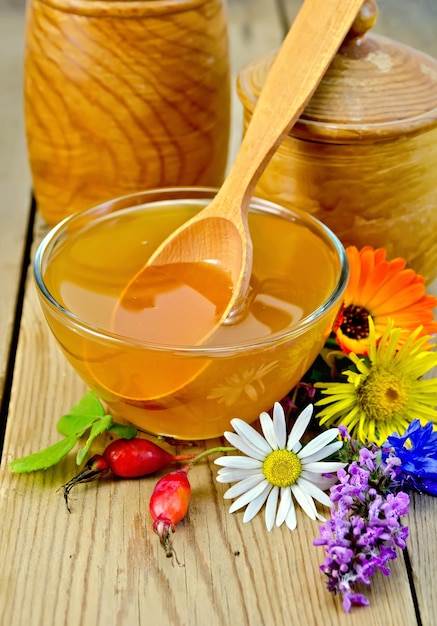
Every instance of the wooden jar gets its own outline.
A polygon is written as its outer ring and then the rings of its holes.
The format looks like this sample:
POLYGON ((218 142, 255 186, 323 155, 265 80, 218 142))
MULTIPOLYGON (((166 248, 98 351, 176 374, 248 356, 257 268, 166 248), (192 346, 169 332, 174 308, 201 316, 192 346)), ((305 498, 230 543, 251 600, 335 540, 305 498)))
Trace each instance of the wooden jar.
MULTIPOLYGON (((390 257, 403 256, 414 270, 423 275, 429 283, 437 277, 437 61, 416 50, 384 37, 367 33, 376 20, 377 8, 371 1, 365 3, 349 34, 306 109, 267 167, 256 189, 256 194, 285 206, 301 208, 311 213, 334 231, 344 244, 384 246, 390 257)), ((275 53, 253 62, 243 69, 238 78, 238 92, 244 107, 244 123, 248 123, 275 53)))
POLYGON ((72 212, 124 194, 155 187, 203 185, 219 186, 223 180, 227 161, 230 119, 230 79, 226 9, 223 0, 30 0, 27 13, 25 63, 25 113, 28 150, 37 206, 45 219, 51 226, 72 212))

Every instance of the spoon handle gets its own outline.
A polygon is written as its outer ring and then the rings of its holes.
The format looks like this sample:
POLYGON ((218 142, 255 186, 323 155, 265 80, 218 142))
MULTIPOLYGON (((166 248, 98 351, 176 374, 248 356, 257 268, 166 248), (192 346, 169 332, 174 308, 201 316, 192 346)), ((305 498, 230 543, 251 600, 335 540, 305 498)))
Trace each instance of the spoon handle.
MULTIPOLYGON (((271 67, 238 152, 219 194, 224 201, 231 191, 233 198, 240 198, 242 210, 246 210, 256 184, 272 155, 299 117, 313 94, 348 32, 361 7, 363 0, 305 0, 271 67)), ((232 202, 234 206, 238 207, 238 202, 232 202)))

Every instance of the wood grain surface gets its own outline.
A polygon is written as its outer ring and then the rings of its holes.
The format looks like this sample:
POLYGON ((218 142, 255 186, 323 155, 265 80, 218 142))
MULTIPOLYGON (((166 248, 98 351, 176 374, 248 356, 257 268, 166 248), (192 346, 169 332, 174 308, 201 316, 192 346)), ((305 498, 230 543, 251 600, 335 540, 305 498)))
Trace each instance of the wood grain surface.
MULTIPOLYGON (((400 256, 430 283, 437 278, 437 211, 437 188, 435 181, 437 156, 437 59, 397 40, 374 32, 383 14, 372 0, 368 0, 308 105, 299 119, 268 164, 256 187, 255 194, 292 209, 296 207, 308 212, 331 228, 345 245, 385 247, 390 257, 400 256), (425 233, 423 223, 429 225, 425 233)), ((276 55, 275 51, 247 65, 239 76, 238 91, 245 110, 245 125, 249 124, 258 98, 276 55)))
MULTIPOLYGON (((146 505, 156 479, 124 481, 104 480, 79 487, 72 494, 72 514, 67 513, 59 486, 76 471, 72 456, 54 470, 27 476, 13 476, 6 465, 11 460, 55 442, 55 422, 84 394, 84 385, 72 371, 48 331, 39 308, 30 271, 25 286, 25 297, 10 400, 6 398, 2 416, 8 418, 0 478, 0 626, 81 626, 88 623, 97 626, 206 626, 259 626, 304 624, 334 626, 436 626, 437 500, 427 496, 415 497, 408 521, 411 532, 406 557, 411 563, 411 576, 403 554, 393 562, 391 577, 377 575, 369 593, 370 607, 344 614, 338 600, 327 593, 319 566, 323 558, 322 550, 311 545, 318 526, 300 514, 296 533, 280 527, 267 535, 262 516, 244 526, 241 513, 229 515, 223 486, 217 483, 212 458, 192 471, 193 498, 187 519, 179 525, 173 539, 184 568, 170 565, 152 531, 146 505)), ((24 17, 19 2, 0 0, 0 105, 2 114, 0 152, 0 254, 1 300, 0 368, 6 374, 5 357, 9 349, 26 227, 30 211, 30 185, 24 149, 20 82, 24 17)), ((284 32, 284 15, 290 20, 298 3, 284 0, 228 0, 233 77, 248 60, 279 45, 284 32)), ((396 5, 389 19, 380 17, 381 30, 393 29, 411 39, 405 42, 431 51, 437 21, 434 1, 380 0, 381 12, 396 5)), ((232 146, 237 146, 242 120, 234 90, 232 146)), ((34 235, 33 251, 47 229, 39 217, 34 235)))
POLYGON ((49 334, 39 312, 33 285, 28 285, 15 373, 15 384, 4 454, 0 493, 3 518, 9 521, 0 550, 2 564, 1 588, 6 601, 0 604, 0 622, 14 626, 58 624, 77 626, 87 623, 121 626, 136 624, 203 626, 207 623, 216 626, 238 623, 243 625, 274 624, 286 626, 298 618, 309 625, 330 624, 386 626, 388 617, 397 626, 410 626, 415 623, 414 607, 407 574, 402 557, 394 561, 391 577, 377 576, 369 594, 371 607, 345 615, 336 599, 328 594, 318 567, 323 558, 322 550, 313 548, 312 541, 317 535, 317 525, 298 512, 298 531, 291 533, 285 526, 266 534, 263 515, 247 525, 242 524, 241 515, 228 515, 228 503, 222 499, 224 487, 215 481, 216 470, 211 460, 197 467, 191 474, 193 497, 187 519, 177 527, 173 542, 184 568, 173 566, 165 557, 151 526, 147 505, 155 481, 155 477, 129 481, 103 481, 77 488, 71 499, 72 513, 68 514, 58 487, 76 472, 72 457, 53 470, 28 476, 11 475, 5 464, 12 459, 39 449, 54 441, 54 423, 86 390, 69 368, 49 334), (20 381, 27 381, 29 393, 20 392, 20 381))
POLYGON ((24 122, 22 112, 22 74, 23 52, 20 43, 23 37, 24 23, 21 11, 16 11, 0 12, 0 186, 0 287, 1 291, 0 306, 0 394, 2 394, 5 380, 8 357, 13 332, 15 310, 19 295, 19 283, 26 246, 31 190, 24 135, 24 122))
POLYGON ((40 212, 51 226, 76 210, 92 206, 115 197, 149 188, 182 185, 218 186, 222 182, 228 155, 230 94, 227 25, 223 0, 139 1, 133 3, 33 0, 29 5, 26 27, 25 82, 25 114, 27 139, 34 190, 40 212))

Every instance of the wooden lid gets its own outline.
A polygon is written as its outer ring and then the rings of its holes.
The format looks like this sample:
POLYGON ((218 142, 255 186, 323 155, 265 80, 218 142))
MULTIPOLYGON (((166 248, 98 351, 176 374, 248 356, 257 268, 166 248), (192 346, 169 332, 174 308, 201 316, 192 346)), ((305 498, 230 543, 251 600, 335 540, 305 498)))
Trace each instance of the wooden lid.
MULTIPOLYGON (((315 141, 334 143, 352 143, 363 140, 368 141, 388 140, 407 133, 421 132, 437 124, 437 60, 408 46, 384 37, 366 32, 376 23, 377 9, 374 0, 366 0, 348 35, 307 107, 291 131, 289 135, 315 141)), ((248 113, 252 112, 267 74, 276 54, 275 50, 268 55, 249 64, 240 73, 237 86, 240 99, 248 113)))

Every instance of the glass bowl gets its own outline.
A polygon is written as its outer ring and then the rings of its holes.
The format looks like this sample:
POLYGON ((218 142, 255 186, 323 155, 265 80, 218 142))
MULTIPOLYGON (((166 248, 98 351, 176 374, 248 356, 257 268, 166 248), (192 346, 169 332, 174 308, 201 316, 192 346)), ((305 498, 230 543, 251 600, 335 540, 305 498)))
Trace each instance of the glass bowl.
MULTIPOLYGON (((196 345, 178 345, 177 341, 150 340, 142 336, 144 326, 134 320, 117 327, 114 312, 120 309, 120 297, 125 287, 167 235, 210 202, 218 190, 209 188, 173 188, 146 191, 119 198, 69 216, 49 232, 38 248, 34 262, 34 273, 39 299, 48 325, 70 364, 96 395, 104 402, 115 419, 123 419, 150 433, 185 440, 209 439, 222 435, 235 416, 250 423, 288 393, 309 368, 329 335, 341 305, 348 276, 347 257, 339 240, 326 226, 304 212, 283 208, 266 200, 252 198, 249 214, 249 223, 254 250, 251 290, 246 309, 210 336, 206 342, 196 345)), ((175 307, 174 316, 181 316, 183 307, 175 307)), ((168 319, 163 328, 171 331, 172 325, 168 319)), ((185 313, 190 319, 197 311, 192 310, 185 313)))

